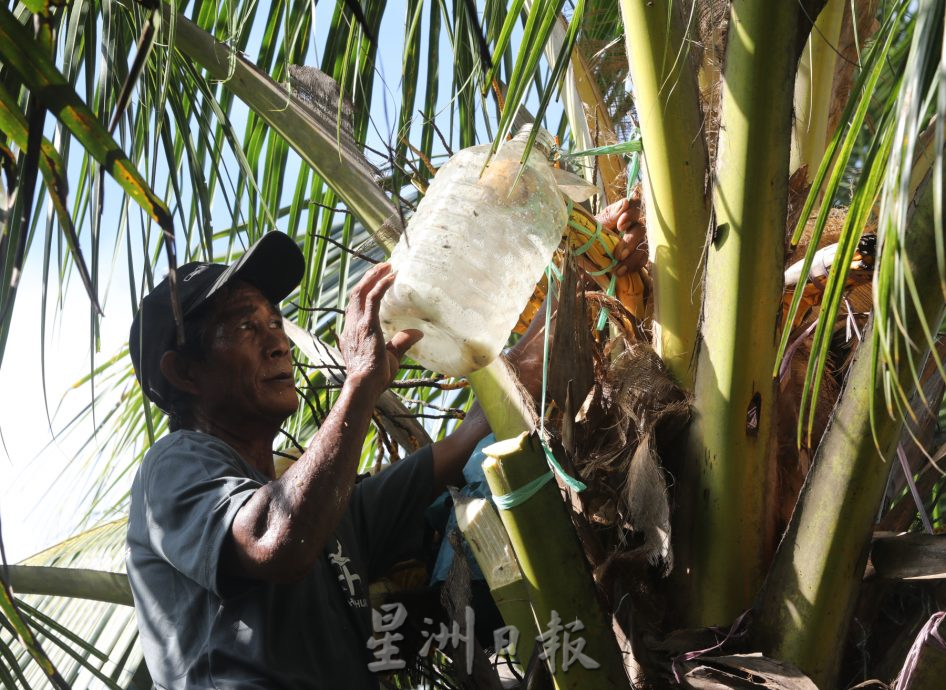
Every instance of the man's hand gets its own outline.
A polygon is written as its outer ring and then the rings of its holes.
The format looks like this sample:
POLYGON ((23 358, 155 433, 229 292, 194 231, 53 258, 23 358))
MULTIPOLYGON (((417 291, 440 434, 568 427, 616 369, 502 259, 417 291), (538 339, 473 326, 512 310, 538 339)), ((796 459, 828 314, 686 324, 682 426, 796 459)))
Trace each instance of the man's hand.
POLYGON ((389 342, 385 343, 380 324, 379 313, 382 297, 394 282, 395 276, 389 263, 381 263, 371 268, 363 277, 352 291, 346 311, 343 331, 340 341, 340 347, 347 370, 347 378, 368 383, 375 387, 378 393, 382 392, 393 382, 401 361, 408 349, 421 339, 422 333, 414 329, 398 332, 389 342))
POLYGON ((647 263, 648 256, 646 232, 639 186, 629 199, 622 199, 606 207, 596 217, 603 227, 617 232, 623 236, 615 248, 615 258, 620 262, 615 271, 618 276, 638 271, 647 263))

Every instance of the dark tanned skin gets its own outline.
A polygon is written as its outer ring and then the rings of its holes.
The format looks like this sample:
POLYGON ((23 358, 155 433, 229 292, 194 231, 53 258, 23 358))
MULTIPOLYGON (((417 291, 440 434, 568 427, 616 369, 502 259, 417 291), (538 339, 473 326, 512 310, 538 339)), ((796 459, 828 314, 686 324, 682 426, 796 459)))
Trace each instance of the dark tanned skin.
POLYGON ((648 255, 644 222, 644 215, 640 199, 640 187, 637 187, 629 199, 622 199, 606 207, 596 218, 606 228, 617 231, 622 237, 615 249, 615 257, 620 263, 615 272, 618 276, 638 271, 647 263, 648 255))
MULTIPOLYGON (((221 572, 228 576, 273 581, 296 581, 310 571, 349 504, 364 440, 378 399, 393 381, 405 352, 423 335, 417 331, 402 331, 385 343, 378 316, 381 299, 395 279, 389 264, 383 263, 371 268, 351 293, 340 346, 348 374, 336 402, 304 454, 277 480, 272 459, 272 443, 282 424, 297 408, 298 400, 293 381, 289 341, 283 329, 281 315, 256 287, 240 283, 210 317, 206 360, 196 363, 172 351, 163 354, 161 372, 174 386, 194 397, 192 429, 213 435, 229 444, 243 459, 273 480, 259 489, 236 514, 221 562, 221 572)), ((489 427, 477 404, 453 434, 433 445, 433 499, 449 484, 462 484, 462 470, 477 443, 489 433, 489 427)), ((541 382, 542 319, 536 320, 508 357, 529 392, 536 396, 541 382)), ((601 221, 619 229, 629 227, 626 202, 621 202, 621 211, 601 221)))

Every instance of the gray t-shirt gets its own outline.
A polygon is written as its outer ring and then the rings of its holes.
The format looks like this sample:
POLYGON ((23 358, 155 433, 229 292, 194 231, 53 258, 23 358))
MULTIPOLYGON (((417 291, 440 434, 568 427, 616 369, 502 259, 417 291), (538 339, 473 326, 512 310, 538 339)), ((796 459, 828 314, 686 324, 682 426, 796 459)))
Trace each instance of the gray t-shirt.
POLYGON ((372 631, 367 583, 398 561, 417 554, 423 534, 423 512, 432 489, 432 455, 428 447, 355 486, 349 507, 312 572, 300 581, 287 584, 227 578, 218 572, 221 550, 237 511, 268 479, 244 461, 230 446, 209 434, 181 430, 160 439, 148 452, 133 482, 127 540, 127 570, 135 602, 143 653, 157 688, 183 688, 377 688, 378 680, 367 667, 374 659, 365 645, 372 631))

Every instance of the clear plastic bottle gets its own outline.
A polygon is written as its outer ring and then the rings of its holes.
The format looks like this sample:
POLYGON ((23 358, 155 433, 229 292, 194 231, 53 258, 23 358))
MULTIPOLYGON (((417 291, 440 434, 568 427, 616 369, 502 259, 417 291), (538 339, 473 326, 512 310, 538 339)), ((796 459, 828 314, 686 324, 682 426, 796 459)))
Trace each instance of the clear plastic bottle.
POLYGON ((554 139, 541 129, 520 176, 520 162, 529 131, 528 126, 503 145, 484 169, 490 146, 482 145, 461 150, 440 168, 390 257, 397 277, 381 303, 381 323, 387 337, 406 328, 422 330, 425 336, 408 354, 430 370, 461 377, 489 364, 499 355, 561 238, 567 219, 567 209, 547 159, 554 139))

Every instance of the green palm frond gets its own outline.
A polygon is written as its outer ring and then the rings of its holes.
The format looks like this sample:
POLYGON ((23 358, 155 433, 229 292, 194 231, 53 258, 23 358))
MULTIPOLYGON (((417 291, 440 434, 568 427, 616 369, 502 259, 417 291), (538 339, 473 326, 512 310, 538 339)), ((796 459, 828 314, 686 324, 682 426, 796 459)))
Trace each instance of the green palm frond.
MULTIPOLYGON (((63 686, 77 690, 87 688, 145 689, 151 684, 143 662, 124 567, 125 535, 126 523, 123 519, 96 527, 51 547, 11 568, 12 586, 18 592, 17 602, 25 620, 36 634, 63 679, 63 686), (43 592, 35 594, 22 594, 29 591, 43 592)), ((7 630, 0 629, 0 664, 10 676, 4 680, 4 686, 13 689, 47 687, 46 677, 41 668, 30 661, 19 642, 15 641, 7 630)))
MULTIPOLYGON (((458 136, 461 145, 473 143, 492 128, 487 118, 501 111, 484 107, 494 92, 471 99, 456 78, 445 108, 434 59, 424 81, 419 64, 443 54, 441 28, 447 28, 448 42, 456 57, 480 63, 483 39, 494 49, 503 25, 521 18, 496 2, 487 3, 484 18, 470 18, 468 2, 432 3, 424 18, 419 2, 402 11, 365 5, 365 19, 375 36, 395 22, 404 22, 403 99, 387 133, 371 119, 377 74, 375 50, 345 3, 338 3, 326 17, 312 16, 310 3, 278 3, 266 14, 253 4, 219 16, 203 4, 176 22, 170 5, 163 4, 153 49, 144 51, 134 99, 122 109, 132 69, 116 58, 102 68, 89 41, 106 40, 106 56, 138 54, 134 47, 154 15, 133 5, 128 12, 110 4, 91 1, 73 4, 61 15, 60 50, 64 79, 97 110, 97 118, 115 122, 116 139, 145 174, 147 183, 166 197, 178 230, 180 260, 233 260, 268 227, 285 228, 302 245, 308 270, 298 293, 290 298, 286 313, 326 342, 333 342, 341 322, 334 310, 345 307, 347 292, 368 264, 349 254, 386 223, 397 232, 401 213, 416 203, 416 193, 403 191, 407 180, 425 181, 458 136), (337 82, 342 98, 350 100, 351 140, 339 155, 341 108, 304 104, 288 84, 292 64, 311 65, 318 54, 322 71, 337 82), (330 27, 321 46, 312 45, 311 28, 327 18, 330 27), (245 129, 233 123, 245 113, 245 129), (359 148, 368 140, 367 160, 359 148)), ((139 395, 126 358, 121 353, 100 366, 94 346, 89 375, 71 396, 91 395, 89 403, 60 430, 66 435, 88 423, 93 432, 81 441, 87 477, 85 525, 121 509, 129 476, 147 446, 165 430, 163 417, 139 395)), ((108 192, 94 176, 94 163, 81 149, 72 215, 82 243, 93 233, 92 285, 102 284, 103 251, 126 257, 132 306, 161 275, 163 236, 122 197, 112 247, 102 227, 108 192)), ((420 417, 434 439, 452 426, 469 397, 467 390, 417 386, 398 389, 409 409, 420 417)), ((542 60, 542 43, 549 35, 525 23, 522 40, 533 51, 526 63, 513 63, 509 43, 495 54, 499 78, 517 83, 522 102, 542 60)), ((300 387, 312 386, 312 398, 286 426, 292 437, 303 442, 315 431, 321 413, 333 402, 334 390, 322 376, 299 377, 300 387)), ((57 248, 60 241, 48 227, 44 248, 48 283, 66 285, 74 266, 57 248)), ((67 161, 75 148, 72 133, 60 128, 54 141, 67 161)), ((539 2, 533 9, 550 25, 558 5, 539 2)), ((431 379, 430 373, 407 369, 406 378, 431 379)), ((507 100, 506 113, 517 109, 507 100)), ((572 14, 573 28, 582 16, 572 14)), ((368 249, 376 260, 384 254, 368 249)))
POLYGON ((892 117, 890 163, 884 174, 878 230, 879 260, 874 287, 874 328, 875 369, 882 378, 886 406, 889 414, 899 417, 910 410, 910 388, 918 385, 924 363, 918 356, 929 348, 941 375, 946 377, 946 371, 937 356, 934 343, 942 321, 942 309, 932 321, 925 320, 923 303, 929 300, 922 286, 938 285, 942 301, 946 303, 946 254, 943 230, 944 118, 946 114, 946 53, 942 50, 946 32, 946 3, 930 0, 919 4, 909 54, 906 61, 903 86, 899 90, 892 117), (920 182, 925 176, 923 134, 931 126, 933 138, 925 137, 933 155, 925 157, 932 166, 934 243, 928 250, 935 254, 938 276, 919 276, 914 274, 905 249, 910 228, 906 221, 920 182), (920 331, 924 342, 915 342, 909 334, 920 331), (905 370, 911 383, 907 389, 902 384, 905 370), (920 321, 911 322, 910 314, 920 321))
MULTIPOLYGON (((802 269, 802 275, 808 275, 831 209, 852 163, 860 168, 860 184, 856 185, 839 243, 839 256, 829 277, 814 338, 802 393, 798 432, 799 445, 807 428, 809 445, 815 412, 813 401, 818 398, 836 318, 842 304, 844 287, 852 257, 868 216, 873 212, 889 151, 895 89, 878 90, 878 82, 884 77, 888 78, 892 66, 895 73, 902 74, 905 63, 892 59, 905 23, 908 33, 912 25, 907 22, 909 2, 896 2, 888 11, 877 39, 866 53, 853 93, 841 118, 842 123, 829 143, 804 205, 791 241, 793 246, 798 243, 816 204, 820 203, 802 269), (872 108, 879 125, 865 143, 864 123, 872 108)), ((796 290, 786 316, 777 357, 777 370, 792 337, 792 326, 802 297, 802 290, 796 290)))

